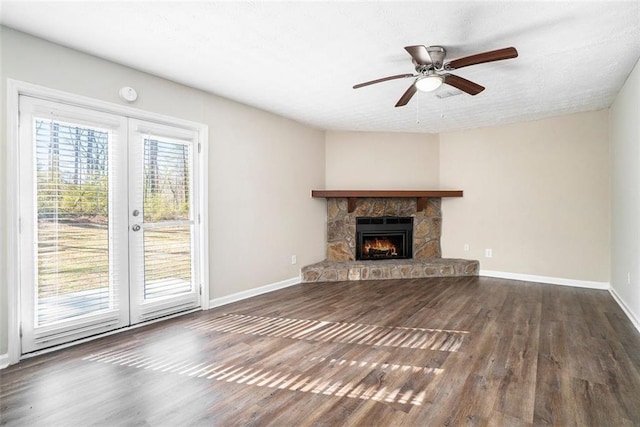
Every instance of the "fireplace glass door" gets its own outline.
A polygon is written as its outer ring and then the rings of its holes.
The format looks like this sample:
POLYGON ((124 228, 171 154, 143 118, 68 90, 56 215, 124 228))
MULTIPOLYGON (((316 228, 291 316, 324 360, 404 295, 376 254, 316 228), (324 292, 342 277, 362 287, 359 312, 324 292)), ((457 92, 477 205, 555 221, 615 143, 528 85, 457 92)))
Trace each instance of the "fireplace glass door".
POLYGON ((413 217, 360 217, 356 219, 356 260, 365 260, 404 259, 412 258, 413 236, 413 217))

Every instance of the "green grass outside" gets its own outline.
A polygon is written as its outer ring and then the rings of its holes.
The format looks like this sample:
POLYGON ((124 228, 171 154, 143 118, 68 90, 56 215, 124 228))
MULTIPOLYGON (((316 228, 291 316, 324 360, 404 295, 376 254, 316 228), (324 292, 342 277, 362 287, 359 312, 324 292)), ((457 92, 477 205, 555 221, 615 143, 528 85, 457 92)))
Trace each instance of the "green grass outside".
MULTIPOLYGON (((109 287, 109 250, 108 227, 104 221, 90 222, 56 223, 49 221, 40 221, 38 228, 38 296, 41 298, 87 290, 105 288, 109 287)), ((190 236, 188 226, 154 228, 144 232, 145 262, 145 283, 166 279, 179 279, 191 281, 190 236)))

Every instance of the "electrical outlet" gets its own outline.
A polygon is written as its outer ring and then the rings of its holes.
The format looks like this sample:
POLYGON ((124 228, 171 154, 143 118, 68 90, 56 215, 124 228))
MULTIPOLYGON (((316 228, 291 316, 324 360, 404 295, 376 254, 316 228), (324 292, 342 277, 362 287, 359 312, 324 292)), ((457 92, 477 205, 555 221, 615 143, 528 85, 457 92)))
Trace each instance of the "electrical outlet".
POLYGON ((488 248, 486 249, 485 250, 485 257, 488 258, 492 258, 492 249, 488 248))
POLYGON ((291 258, 291 264, 294 265, 297 263, 297 257, 296 255, 292 255, 291 258))
POLYGON ((465 243, 464 246, 464 250, 465 252, 469 252, 470 250, 470 245, 467 243, 465 243))

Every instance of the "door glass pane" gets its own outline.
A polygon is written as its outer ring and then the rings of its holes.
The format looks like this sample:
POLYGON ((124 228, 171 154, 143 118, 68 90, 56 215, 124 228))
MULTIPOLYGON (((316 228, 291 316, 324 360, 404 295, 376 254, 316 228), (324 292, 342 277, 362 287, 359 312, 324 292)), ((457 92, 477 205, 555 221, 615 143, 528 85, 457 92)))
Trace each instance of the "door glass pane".
POLYGON ((146 300, 189 292, 193 291, 192 278, 192 222, 190 218, 190 145, 178 142, 149 138, 144 138, 144 221, 145 225, 144 236, 144 299, 146 300))
POLYGON ((144 139, 144 223, 153 223, 164 221, 186 220, 190 219, 189 205, 190 197, 189 145, 173 142, 166 142, 155 139, 148 138, 144 139))
POLYGON ((109 131, 46 119, 35 119, 37 225, 37 283, 35 321, 39 326, 111 308, 113 303, 109 274, 109 250, 108 165, 109 131))
POLYGON ((191 225, 154 228, 145 230, 144 239, 145 275, 144 298, 149 299, 188 292, 192 291, 191 270, 191 225))

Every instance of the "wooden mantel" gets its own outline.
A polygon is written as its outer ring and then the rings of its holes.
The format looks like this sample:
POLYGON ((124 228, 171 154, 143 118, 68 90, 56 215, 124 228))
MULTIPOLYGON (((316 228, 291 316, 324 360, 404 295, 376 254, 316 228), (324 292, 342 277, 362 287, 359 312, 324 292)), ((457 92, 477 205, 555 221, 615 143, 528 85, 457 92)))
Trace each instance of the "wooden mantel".
POLYGON ((317 198, 348 198, 348 213, 354 212, 356 205, 357 198, 417 198, 417 211, 420 212, 425 208, 428 198, 459 197, 463 196, 463 190, 371 190, 312 190, 312 197, 317 198))

